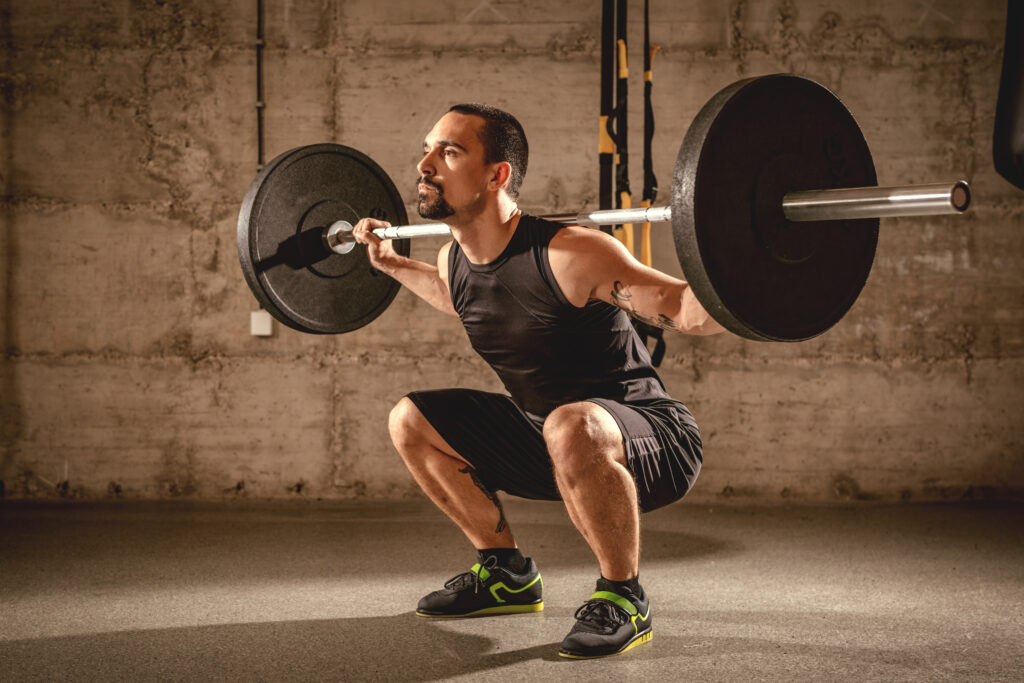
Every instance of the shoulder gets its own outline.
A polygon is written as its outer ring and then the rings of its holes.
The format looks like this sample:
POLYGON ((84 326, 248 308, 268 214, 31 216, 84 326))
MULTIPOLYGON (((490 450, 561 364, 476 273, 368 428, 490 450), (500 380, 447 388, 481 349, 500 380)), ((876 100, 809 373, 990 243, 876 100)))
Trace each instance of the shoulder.
POLYGON ((601 261, 620 259, 629 254, 620 241, 603 231, 579 226, 565 226, 555 233, 550 242, 549 249, 563 256, 574 260, 581 259, 589 262, 596 261, 599 265, 601 261))
POLYGON ((617 242, 614 237, 598 229, 583 227, 578 225, 564 224, 561 229, 556 233, 555 238, 566 244, 577 246, 596 244, 606 240, 617 242))
POLYGON ((629 257, 627 250, 618 240, 602 231, 578 226, 565 226, 552 237, 548 249, 548 256, 552 273, 568 300, 576 306, 583 306, 589 300, 601 274, 609 270, 629 257))

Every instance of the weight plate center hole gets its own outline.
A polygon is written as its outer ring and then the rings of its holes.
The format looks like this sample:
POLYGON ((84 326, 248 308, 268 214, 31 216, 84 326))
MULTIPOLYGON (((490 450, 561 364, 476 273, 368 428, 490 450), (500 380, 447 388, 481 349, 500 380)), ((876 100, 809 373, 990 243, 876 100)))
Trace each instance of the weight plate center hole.
POLYGON ((796 265, 811 259, 815 254, 819 238, 820 225, 816 223, 790 222, 784 215, 782 201, 785 194, 796 191, 815 189, 815 178, 827 177, 820 168, 814 168, 815 162, 802 155, 788 152, 775 156, 764 165, 758 175, 753 189, 754 197, 751 207, 754 214, 752 222, 759 244, 779 262, 796 265))
POLYGON ((316 275, 327 278, 337 278, 343 276, 356 266, 356 259, 351 258, 353 252, 344 255, 331 252, 323 243, 323 234, 325 229, 337 220, 344 220, 353 225, 359 220, 359 216, 346 201, 335 199, 326 199, 311 206, 300 221, 296 237, 302 255, 303 265, 316 275))

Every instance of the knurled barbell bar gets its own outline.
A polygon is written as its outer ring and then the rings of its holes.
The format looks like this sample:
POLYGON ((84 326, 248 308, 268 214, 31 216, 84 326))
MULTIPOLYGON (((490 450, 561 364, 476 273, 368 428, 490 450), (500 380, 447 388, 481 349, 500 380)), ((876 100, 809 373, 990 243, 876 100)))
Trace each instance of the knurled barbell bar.
MULTIPOLYGON (((677 252, 684 275, 704 307, 723 326, 741 336, 757 340, 796 341, 812 338, 830 328, 849 310, 865 284, 874 257, 879 218, 965 212, 971 200, 967 182, 878 188, 874 165, 859 126, 841 101, 827 88, 803 77, 781 74, 741 80, 719 91, 694 118, 677 155, 670 206, 552 215, 549 219, 585 225, 671 221, 677 252)), ((355 248, 350 227, 365 215, 386 220, 394 227, 373 230, 380 238, 399 238, 395 250, 408 256, 408 237, 451 234, 446 224, 408 225, 404 206, 392 181, 369 157, 342 145, 324 144, 295 148, 273 159, 254 180, 243 202, 238 225, 239 257, 246 280, 263 307, 285 325, 310 333, 350 332, 372 321, 390 304, 401 285, 370 267, 364 248, 355 248)))

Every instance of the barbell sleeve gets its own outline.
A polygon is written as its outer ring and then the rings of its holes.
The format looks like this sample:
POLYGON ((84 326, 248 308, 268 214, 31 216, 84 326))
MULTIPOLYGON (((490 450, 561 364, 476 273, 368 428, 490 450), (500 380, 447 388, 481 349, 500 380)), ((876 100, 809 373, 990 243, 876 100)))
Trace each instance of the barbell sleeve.
MULTIPOLYGON (((953 183, 878 187, 843 188, 786 193, 782 200, 782 208, 787 221, 802 222, 964 213, 970 204, 970 188, 966 181, 960 180, 953 183)), ((586 226, 596 226, 629 223, 654 223, 671 221, 671 206, 602 210, 569 214, 548 214, 541 217, 549 220, 586 226)), ((382 239, 400 239, 430 236, 450 236, 450 229, 444 222, 414 225, 394 226, 373 229, 373 234, 382 239)), ((337 221, 329 226, 324 233, 324 240, 329 250, 341 254, 350 252, 356 243, 352 235, 353 226, 346 221, 337 221)))
POLYGON ((970 205, 970 188, 966 181, 960 180, 953 183, 943 183, 920 185, 831 189, 788 193, 782 198, 783 212, 788 221, 799 222, 933 215, 963 213, 970 205))

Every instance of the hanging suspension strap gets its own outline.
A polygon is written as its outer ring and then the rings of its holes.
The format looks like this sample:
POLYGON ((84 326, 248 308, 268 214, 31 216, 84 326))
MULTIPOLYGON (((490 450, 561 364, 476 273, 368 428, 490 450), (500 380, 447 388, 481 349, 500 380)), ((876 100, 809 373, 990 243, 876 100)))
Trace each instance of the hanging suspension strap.
MULTIPOLYGON (((613 189, 612 185, 615 145, 612 135, 612 126, 614 118, 613 105, 614 98, 616 51, 615 46, 615 0, 603 0, 602 17, 601 50, 600 110, 599 123, 599 208, 604 211, 613 207, 613 189)), ((612 234, 612 226, 602 226, 601 229, 607 233, 612 234)))
MULTIPOLYGON (((650 45, 649 3, 645 0, 644 7, 644 155, 643 159, 644 183, 642 198, 642 207, 651 207, 657 198, 658 188, 657 180, 653 170, 652 143, 655 129, 652 102, 652 90, 653 86, 652 67, 654 55, 661 48, 650 45)), ((652 259, 650 241, 650 223, 643 223, 641 230, 641 261, 644 265, 652 266, 652 259)))
MULTIPOLYGON (((652 66, 653 58, 659 47, 650 45, 649 0, 645 0, 644 5, 644 152, 643 160, 644 180, 642 199, 642 207, 650 207, 656 199, 658 191, 657 180, 653 171, 652 144, 654 132, 654 119, 651 96, 653 84, 652 77, 652 66)), ((652 363, 655 367, 660 366, 666 351, 663 329, 635 321, 638 334, 646 346, 648 339, 655 339, 654 349, 651 353, 652 363)), ((650 239, 650 230, 651 226, 649 222, 641 225, 641 262, 647 266, 652 266, 652 259, 650 239)))
MULTIPOLYGON (((618 69, 616 89, 615 130, 614 140, 616 148, 616 177, 615 188, 616 208, 632 208, 631 200, 632 196, 628 176, 628 89, 627 42, 627 0, 617 0, 616 23, 616 30, 618 54, 618 69)), ((612 233, 633 253, 633 224, 616 225, 612 233)))

